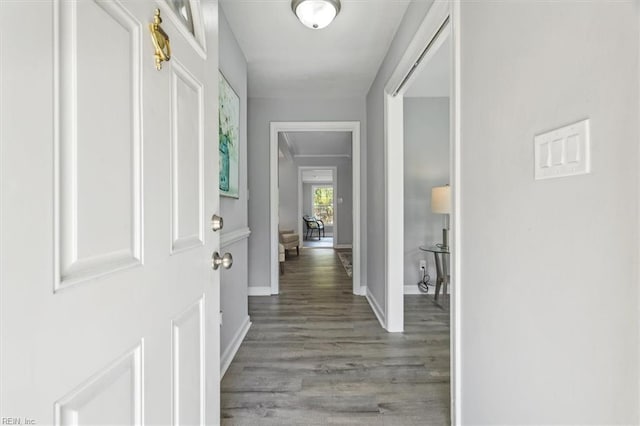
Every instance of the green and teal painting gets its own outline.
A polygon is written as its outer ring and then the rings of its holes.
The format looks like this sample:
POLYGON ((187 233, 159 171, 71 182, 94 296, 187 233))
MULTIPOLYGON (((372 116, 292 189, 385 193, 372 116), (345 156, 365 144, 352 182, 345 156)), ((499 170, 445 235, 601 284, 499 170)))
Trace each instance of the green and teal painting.
POLYGON ((222 73, 219 71, 219 164, 220 168, 219 175, 219 181, 220 195, 236 198, 239 198, 238 185, 239 172, 238 167, 239 134, 240 106, 239 98, 222 73))

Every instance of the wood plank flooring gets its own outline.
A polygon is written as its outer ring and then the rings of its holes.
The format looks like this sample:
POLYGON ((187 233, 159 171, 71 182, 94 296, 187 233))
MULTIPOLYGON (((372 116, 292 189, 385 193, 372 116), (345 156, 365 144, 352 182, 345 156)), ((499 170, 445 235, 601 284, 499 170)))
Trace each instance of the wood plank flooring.
POLYGON ((326 236, 319 240, 315 238, 311 238, 303 240, 303 247, 308 248, 333 248, 334 241, 332 236, 326 236))
POLYGON ((433 304, 431 296, 405 296, 405 333, 391 334, 382 329, 365 298, 351 295, 351 282, 333 249, 303 249, 297 258, 294 251, 285 261, 285 274, 281 275, 279 296, 249 298, 249 311, 253 325, 221 383, 221 421, 223 425, 398 425, 449 425, 449 314, 433 304))

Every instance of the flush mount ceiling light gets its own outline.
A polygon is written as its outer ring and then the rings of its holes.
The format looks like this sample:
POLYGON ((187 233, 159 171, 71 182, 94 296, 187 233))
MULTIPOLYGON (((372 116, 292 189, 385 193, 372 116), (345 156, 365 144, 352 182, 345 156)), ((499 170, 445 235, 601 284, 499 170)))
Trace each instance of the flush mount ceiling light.
POLYGON ((293 0, 291 6, 294 13, 304 25, 312 29, 321 29, 326 27, 332 22, 339 12, 341 7, 340 0, 293 0))

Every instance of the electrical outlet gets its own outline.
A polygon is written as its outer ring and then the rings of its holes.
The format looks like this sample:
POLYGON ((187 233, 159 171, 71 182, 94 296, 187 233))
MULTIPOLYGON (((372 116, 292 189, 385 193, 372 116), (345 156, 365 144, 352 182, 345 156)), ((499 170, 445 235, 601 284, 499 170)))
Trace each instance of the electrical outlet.
POLYGON ((427 265, 426 264, 426 260, 420 260, 419 267, 420 271, 424 270, 426 272, 427 265))

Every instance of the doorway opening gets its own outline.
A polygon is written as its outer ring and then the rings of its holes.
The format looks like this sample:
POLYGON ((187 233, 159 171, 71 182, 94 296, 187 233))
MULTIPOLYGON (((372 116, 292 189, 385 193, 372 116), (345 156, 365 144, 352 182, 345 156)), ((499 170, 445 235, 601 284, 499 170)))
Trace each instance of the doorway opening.
POLYGON ((448 310, 449 256, 449 245, 448 241, 450 205, 450 92, 451 70, 451 36, 449 27, 445 27, 434 43, 432 54, 423 60, 410 82, 406 84, 403 94, 404 165, 404 295, 426 295, 442 309, 448 310))
POLYGON ((457 2, 440 2, 433 5, 385 87, 385 171, 386 227, 385 328, 390 332, 402 332, 405 326, 414 327, 415 305, 426 302, 430 310, 437 306, 438 323, 447 338, 443 350, 448 350, 447 369, 450 375, 449 395, 451 403, 451 422, 455 423, 460 405, 459 366, 457 316, 460 312, 458 295, 460 260, 458 243, 460 235, 456 227, 460 215, 457 183, 459 179, 459 54, 458 41, 459 15, 457 2), (444 192, 444 206, 439 205, 438 196, 444 192), (435 298, 436 283, 440 286, 437 302, 435 298), (400 186, 404 191, 389 190, 400 186), (445 289, 450 282, 449 295, 445 289))
MULTIPOLYGON (((318 245, 326 249, 335 250, 351 279, 353 294, 362 295, 364 291, 360 281, 361 262, 360 247, 360 122, 271 122, 270 157, 271 176, 270 189, 271 291, 274 295, 280 293, 280 263, 279 248, 283 232, 296 235, 298 239, 298 250, 306 250, 318 245), (340 250, 349 251, 350 257, 340 255, 340 250)), ((286 271, 286 255, 284 267, 286 271)))
MULTIPOLYGON (((298 202, 297 219, 303 248, 351 248, 351 236, 349 232, 346 238, 342 239, 348 243, 338 244, 340 240, 338 233, 338 215, 343 212, 342 217, 351 220, 352 203, 349 199, 346 212, 339 211, 338 203, 343 204, 344 200, 343 194, 339 191, 338 172, 338 166, 322 167, 298 166, 298 202)), ((348 139, 348 146, 350 151, 351 134, 344 134, 348 139)), ((351 180, 351 172, 346 176, 341 177, 351 180)))

